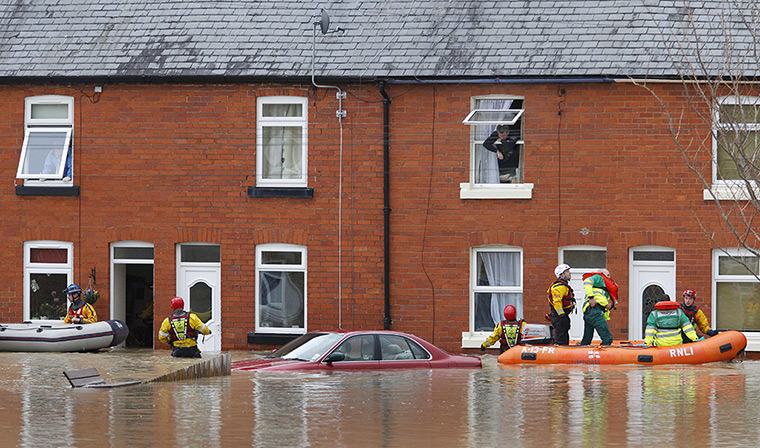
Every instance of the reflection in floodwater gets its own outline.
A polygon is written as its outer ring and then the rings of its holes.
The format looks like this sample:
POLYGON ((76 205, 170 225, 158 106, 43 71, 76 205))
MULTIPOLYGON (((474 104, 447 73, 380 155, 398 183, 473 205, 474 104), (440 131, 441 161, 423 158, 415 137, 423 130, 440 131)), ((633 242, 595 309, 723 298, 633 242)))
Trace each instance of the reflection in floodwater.
POLYGON ((509 446, 679 446, 697 441, 708 446, 760 446, 760 361, 694 366, 497 366, 495 356, 484 355, 484 369, 418 370, 383 372, 293 373, 235 372, 230 376, 106 389, 71 389, 61 371, 96 364, 106 378, 127 379, 153 364, 171 361, 166 353, 148 354, 123 351, 117 354, 0 354, 0 432, 3 446, 180 446, 194 440, 206 446, 370 446, 494 446, 509 441, 509 446))

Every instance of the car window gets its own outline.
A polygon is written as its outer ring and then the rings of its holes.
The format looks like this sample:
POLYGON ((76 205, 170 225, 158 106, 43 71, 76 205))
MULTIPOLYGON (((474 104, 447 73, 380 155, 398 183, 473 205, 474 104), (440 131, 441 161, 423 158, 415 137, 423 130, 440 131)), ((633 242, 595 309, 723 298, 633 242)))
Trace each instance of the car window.
POLYGON ((282 347, 272 353, 268 357, 272 358, 295 359, 309 361, 314 361, 318 359, 328 350, 344 336, 340 334, 328 333, 308 333, 286 344, 282 347))
POLYGON ((379 339, 381 351, 381 360, 388 360, 423 359, 429 359, 430 355, 418 344, 414 341, 402 336, 394 335, 379 335, 379 339))
POLYGON ((417 343, 411 339, 407 339, 407 343, 408 342, 415 359, 430 359, 431 355, 417 343))
POLYGON ((413 359, 414 356, 405 338, 394 335, 379 335, 379 339, 381 350, 381 360, 387 360, 413 359))
POLYGON ((336 348, 335 352, 342 353, 345 355, 345 361, 368 361, 375 360, 375 347, 373 335, 360 335, 350 337, 347 339, 336 348))

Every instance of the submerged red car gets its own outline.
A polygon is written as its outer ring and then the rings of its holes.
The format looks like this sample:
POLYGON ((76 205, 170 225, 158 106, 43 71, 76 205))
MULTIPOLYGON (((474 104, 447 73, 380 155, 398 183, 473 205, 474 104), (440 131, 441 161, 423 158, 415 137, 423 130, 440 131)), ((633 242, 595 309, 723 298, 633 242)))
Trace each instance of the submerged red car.
POLYGON ((308 333, 288 343, 265 357, 234 362, 231 370, 276 370, 280 371, 317 370, 350 370, 381 369, 482 367, 481 359, 476 356, 451 354, 414 335, 391 331, 359 331, 343 332, 324 331, 308 333))

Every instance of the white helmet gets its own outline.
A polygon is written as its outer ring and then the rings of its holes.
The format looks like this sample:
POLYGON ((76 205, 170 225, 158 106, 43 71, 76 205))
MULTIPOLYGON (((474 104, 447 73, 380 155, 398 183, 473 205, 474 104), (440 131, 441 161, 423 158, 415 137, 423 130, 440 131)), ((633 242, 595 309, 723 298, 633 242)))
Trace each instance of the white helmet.
POLYGON ((572 268, 567 264, 560 264, 555 268, 554 272, 556 277, 559 278, 562 273, 572 268))

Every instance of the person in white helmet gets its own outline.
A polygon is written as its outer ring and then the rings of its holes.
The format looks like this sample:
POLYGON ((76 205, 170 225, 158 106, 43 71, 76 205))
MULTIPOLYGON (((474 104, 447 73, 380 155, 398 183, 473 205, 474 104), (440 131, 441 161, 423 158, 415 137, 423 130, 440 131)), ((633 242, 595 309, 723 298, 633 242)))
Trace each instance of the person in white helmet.
POLYGON ((569 332, 571 325, 569 314, 575 309, 575 300, 573 291, 569 284, 571 277, 570 266, 566 264, 560 264, 555 269, 556 280, 550 286, 547 292, 550 309, 550 320, 554 330, 554 339, 556 345, 569 345, 569 332))

